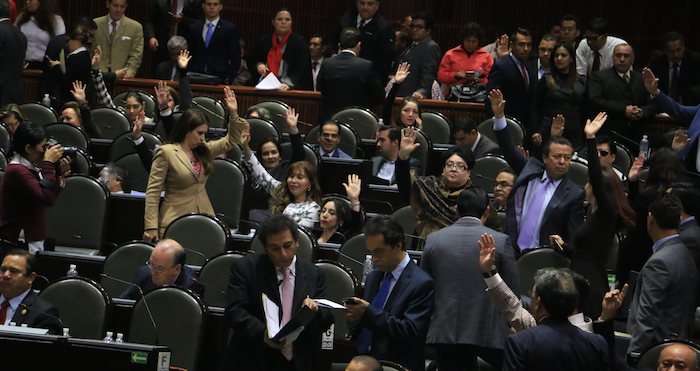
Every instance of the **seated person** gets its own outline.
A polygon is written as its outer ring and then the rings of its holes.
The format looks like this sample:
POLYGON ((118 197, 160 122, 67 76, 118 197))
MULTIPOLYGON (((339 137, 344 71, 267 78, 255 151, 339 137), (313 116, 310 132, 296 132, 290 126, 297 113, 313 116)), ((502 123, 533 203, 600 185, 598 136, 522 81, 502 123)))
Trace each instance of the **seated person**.
POLYGON ((484 224, 488 227, 501 232, 505 231, 504 218, 507 205, 507 200, 516 178, 515 174, 510 167, 502 170, 497 174, 493 188, 493 197, 490 202, 490 206, 488 216, 484 224))
POLYGON ((17 128, 24 119, 24 118, 18 105, 14 103, 11 103, 6 106, 0 114, 0 120, 6 127, 11 136, 13 135, 17 128))
POLYGON ((182 51, 186 51, 188 47, 187 41, 184 37, 175 35, 170 38, 167 43, 167 48, 169 56, 168 60, 158 64, 156 68, 156 74, 155 78, 159 80, 174 81, 178 81, 180 76, 179 75, 178 60, 182 51))
POLYGON ((489 138, 480 134, 477 129, 477 123, 471 118, 467 116, 460 116, 454 123, 452 127, 452 135, 454 140, 454 144, 471 150, 475 158, 481 157, 487 154, 501 154, 498 144, 489 138))
POLYGON ((204 292, 204 287, 194 278, 195 272, 185 265, 186 257, 186 251, 177 241, 170 239, 165 239, 158 242, 146 264, 139 269, 133 281, 133 285, 123 292, 119 297, 123 298, 137 300, 143 294, 145 294, 159 287, 172 285, 191 290, 194 293, 201 297, 204 292))
POLYGON ((101 131, 93 122, 88 103, 86 93, 86 85, 80 81, 74 81, 72 93, 75 99, 75 101, 66 102, 61 109, 60 114, 60 121, 67 124, 74 126, 86 132, 90 138, 101 138, 101 131))
POLYGON ((332 120, 327 120, 321 127, 318 136, 318 142, 320 143, 313 146, 314 151, 318 153, 322 157, 327 157, 348 159, 353 158, 338 147, 340 140, 340 132, 341 128, 339 123, 332 120))
POLYGON ((615 167, 613 165, 616 159, 617 147, 615 141, 610 136, 604 135, 600 135, 596 137, 596 146, 598 158, 603 169, 612 169, 617 176, 618 176, 625 186, 627 185, 627 176, 615 167))
POLYGON ((374 357, 367 355, 359 355, 354 357, 346 367, 345 371, 381 371, 384 369, 381 365, 374 357))
MULTIPOLYGON (((379 128, 376 141, 376 147, 377 156, 372 157, 373 166, 372 169, 372 175, 376 178, 380 179, 391 185, 396 183, 395 169, 397 160, 399 156, 399 148, 401 137, 401 129, 396 127, 386 126, 386 125, 379 128)), ((420 175, 421 163, 416 159, 410 158, 410 168, 420 175)))
POLYGON ((37 275, 35 269, 37 265, 37 258, 24 250, 16 249, 7 253, 2 261, 0 268, 0 325, 7 325, 13 322, 18 326, 25 324, 29 327, 48 329, 50 334, 57 335, 61 333, 61 324, 58 311, 54 306, 40 298, 32 289, 32 284, 37 275))
POLYGON ((138 195, 145 196, 145 193, 130 190, 128 186, 128 173, 126 169, 113 163, 108 163, 100 170, 99 177, 99 181, 108 189, 111 194, 122 194, 127 193, 133 195, 138 195))
POLYGON ((359 197, 361 188, 361 180, 356 174, 348 175, 348 183, 343 183, 349 198, 350 208, 346 200, 336 197, 330 197, 322 205, 320 216, 320 230, 316 233, 319 243, 336 243, 341 244, 350 237, 359 232, 364 224, 365 217, 361 208, 359 197))

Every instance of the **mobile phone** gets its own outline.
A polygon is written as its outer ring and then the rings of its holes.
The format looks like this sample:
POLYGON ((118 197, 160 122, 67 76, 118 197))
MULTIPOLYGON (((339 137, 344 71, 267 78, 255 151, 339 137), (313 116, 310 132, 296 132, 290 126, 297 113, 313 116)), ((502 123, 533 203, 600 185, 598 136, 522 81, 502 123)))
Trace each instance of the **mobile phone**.
POLYGON ((343 303, 346 305, 350 304, 351 305, 358 304, 358 302, 354 299, 350 297, 343 299, 343 303))

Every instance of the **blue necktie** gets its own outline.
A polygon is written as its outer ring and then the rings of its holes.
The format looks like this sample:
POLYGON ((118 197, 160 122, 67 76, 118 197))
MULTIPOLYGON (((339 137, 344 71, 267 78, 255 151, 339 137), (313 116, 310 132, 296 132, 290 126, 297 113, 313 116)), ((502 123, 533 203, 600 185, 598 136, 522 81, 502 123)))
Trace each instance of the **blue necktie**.
POLYGON ((214 24, 212 23, 208 23, 207 26, 207 32, 205 36, 205 45, 208 47, 212 37, 213 33, 214 24))
MULTIPOLYGON (((378 291, 370 305, 379 309, 383 309, 386 301, 388 297, 391 285, 392 275, 390 272, 385 274, 378 291)), ((357 339, 358 354, 367 354, 371 345, 373 332, 371 329, 364 328, 357 339)))

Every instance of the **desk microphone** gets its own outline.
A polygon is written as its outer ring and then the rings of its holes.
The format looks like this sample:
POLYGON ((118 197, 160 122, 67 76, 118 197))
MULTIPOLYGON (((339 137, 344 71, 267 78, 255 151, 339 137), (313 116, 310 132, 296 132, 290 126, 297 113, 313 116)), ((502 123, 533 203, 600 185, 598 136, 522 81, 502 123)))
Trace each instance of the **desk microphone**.
POLYGON ((155 337, 155 345, 160 345, 159 338, 159 334, 157 326, 149 306, 146 299, 143 291, 141 287, 131 282, 127 281, 108 275, 104 273, 100 273, 100 276, 107 279, 124 284, 134 287, 137 289, 143 302, 154 331, 155 337))
POLYGON ((496 179, 484 176, 484 175, 477 173, 473 173, 472 176, 474 176, 478 178, 492 182, 495 182, 496 180, 496 179))
MULTIPOLYGON (((35 312, 33 313, 44 315, 53 319, 57 320, 61 329, 64 328, 63 322, 62 321, 59 317, 45 311, 43 311, 36 309, 30 307, 24 303, 20 303, 19 305, 23 310, 28 311, 35 312)), ((23 323, 21 323, 17 325, 19 326, 23 323)), ((60 333, 60 328, 59 330, 59 335, 60 333)))
POLYGON ((353 257, 347 255, 343 253, 338 250, 338 254, 343 257, 348 259, 353 262, 361 265, 364 266, 364 262, 362 262, 353 258, 353 257))
POLYGON ((217 287, 199 280, 198 279, 197 277, 192 277, 191 280, 193 282, 203 285, 205 288, 214 290, 216 292, 224 295, 227 293, 226 292, 217 287))
POLYGON ((225 118, 217 113, 212 111, 209 109, 200 104, 194 100, 192 100, 192 104, 196 106, 200 109, 206 112, 223 121, 225 121, 225 118))

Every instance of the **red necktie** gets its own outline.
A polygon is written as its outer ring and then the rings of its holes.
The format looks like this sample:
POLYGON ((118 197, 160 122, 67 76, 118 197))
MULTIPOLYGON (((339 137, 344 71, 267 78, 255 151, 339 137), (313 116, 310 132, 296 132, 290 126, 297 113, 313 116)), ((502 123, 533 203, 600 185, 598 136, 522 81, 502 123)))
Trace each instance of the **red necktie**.
POLYGON ((529 78, 525 64, 521 62, 520 65, 521 72, 526 90, 528 89, 529 85, 529 78))
POLYGON ((171 0, 170 11, 171 14, 171 18, 169 30, 169 37, 175 36, 176 34, 177 27, 177 23, 175 20, 174 16, 177 15, 177 0, 171 0))
POLYGON ((10 301, 6 300, 1 304, 0 305, 0 325, 4 325, 6 318, 7 310, 9 306, 9 302, 10 301))
POLYGON ((594 51, 594 59, 591 71, 592 73, 596 72, 600 70, 601 60, 601 55, 598 51, 594 51))

